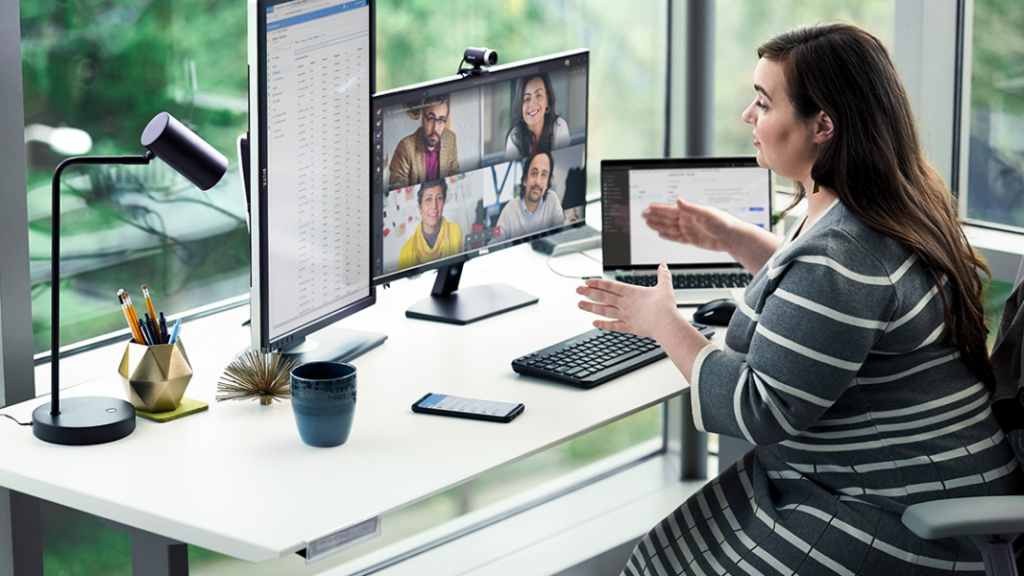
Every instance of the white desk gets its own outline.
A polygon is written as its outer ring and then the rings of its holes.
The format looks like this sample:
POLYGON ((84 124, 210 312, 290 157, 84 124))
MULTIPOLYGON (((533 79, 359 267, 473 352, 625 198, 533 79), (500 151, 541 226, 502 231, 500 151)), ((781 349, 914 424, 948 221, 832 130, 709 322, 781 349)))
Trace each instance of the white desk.
MULTIPOLYGON (((100 446, 70 447, 41 443, 28 428, 0 422, 0 486, 103 517, 121 524, 253 562, 282 557, 359 520, 396 510, 678 395, 688 384, 666 359, 588 391, 513 374, 511 359, 590 329, 591 316, 577 308, 576 280, 559 277, 546 268, 545 258, 523 245, 468 262, 461 286, 501 281, 540 296, 540 303, 463 327, 404 318, 405 308, 429 294, 433 273, 378 290, 378 304, 343 321, 348 327, 388 333, 387 342, 353 361, 358 369, 358 402, 354 428, 347 444, 331 449, 309 448, 299 438, 288 401, 262 407, 256 401, 215 403, 215 385, 229 359, 248 343, 247 306, 183 325, 182 338, 196 373, 185 395, 211 403, 209 411, 164 424, 139 419, 136 431, 123 440, 100 446), (524 403, 526 412, 510 425, 414 414, 409 406, 427 391, 524 403)), ((66 391, 65 395, 106 395, 124 397, 115 369, 124 345, 88 353, 92 362, 105 355, 110 369, 107 376, 66 391)), ((552 266, 565 273, 599 274, 600 265, 578 254, 552 260, 552 266)), ((45 397, 3 409, 24 422, 45 397)))

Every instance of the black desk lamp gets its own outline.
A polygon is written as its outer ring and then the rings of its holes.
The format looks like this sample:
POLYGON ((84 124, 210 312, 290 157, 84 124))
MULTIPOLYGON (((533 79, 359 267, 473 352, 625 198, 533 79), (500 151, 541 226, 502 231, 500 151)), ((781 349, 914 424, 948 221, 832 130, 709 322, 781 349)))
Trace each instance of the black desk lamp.
POLYGON ((64 160, 56 169, 52 186, 52 275, 51 402, 40 406, 33 413, 33 434, 46 442, 67 445, 94 445, 121 439, 134 431, 136 424, 134 407, 129 402, 115 398, 97 397, 74 397, 59 401, 59 273, 60 249, 60 177, 66 167, 78 164, 107 164, 140 165, 148 164, 153 158, 159 158, 202 190, 207 190, 216 184, 226 172, 228 159, 165 111, 155 117, 144 130, 140 143, 149 150, 143 156, 111 156, 75 157, 64 160))

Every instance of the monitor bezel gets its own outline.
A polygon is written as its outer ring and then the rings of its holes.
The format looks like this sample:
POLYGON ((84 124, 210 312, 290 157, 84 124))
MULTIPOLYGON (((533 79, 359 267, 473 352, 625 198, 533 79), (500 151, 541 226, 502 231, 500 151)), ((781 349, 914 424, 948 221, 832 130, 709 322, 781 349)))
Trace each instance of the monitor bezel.
MULTIPOLYGON (((590 131, 589 119, 590 107, 589 103, 590 67, 589 49, 582 48, 527 60, 519 61, 490 68, 486 78, 472 75, 461 76, 456 75, 373 94, 371 101, 375 110, 378 99, 388 99, 408 96, 411 100, 419 92, 426 90, 432 93, 443 92, 450 92, 471 87, 476 84, 501 82, 505 79, 494 79, 495 75, 518 78, 527 72, 515 73, 525 67, 551 63, 568 58, 582 56, 586 58, 587 72, 586 77, 587 104, 585 118, 587 129, 587 137, 583 144, 584 148, 584 174, 589 166, 589 159, 587 154, 590 131)), ((373 278, 372 283, 376 286, 387 284, 393 281, 421 275, 428 272, 449 266, 460 265, 474 258, 549 236, 556 233, 584 226, 587 221, 586 212, 582 219, 559 227, 516 238, 494 246, 486 246, 403 270, 399 270, 373 278)), ((377 242, 374 241, 372 252, 377 250, 377 242)), ((372 229, 378 224, 374 223, 372 229)))
MULTIPOLYGON (((266 38, 266 8, 302 0, 249 0, 250 108, 250 148, 256 161, 250 162, 251 202, 251 220, 254 224, 250 232, 251 246, 251 269, 250 310, 252 329, 252 349, 270 351, 284 349, 302 341, 305 337, 376 303, 376 285, 372 282, 373 228, 368 226, 367 239, 370 248, 367 252, 367 268, 370 278, 367 295, 348 305, 272 339, 270 334, 269 311, 269 253, 266 235, 268 231, 268 213, 262 208, 266 205, 268 192, 266 134, 267 129, 266 38), (257 125, 255 131, 251 125, 252 110, 256 109, 257 125), (254 64, 257 72, 252 74, 254 64)), ((375 83, 376 36, 375 29, 375 0, 365 0, 369 11, 369 64, 368 68, 369 90, 367 124, 363 132, 366 137, 367 157, 372 158, 373 139, 369 136, 373 124, 372 106, 375 83)), ((366 183, 368 191, 372 189, 372 169, 368 166, 366 183)), ((372 213, 372 194, 366 194, 367 209, 372 213)))

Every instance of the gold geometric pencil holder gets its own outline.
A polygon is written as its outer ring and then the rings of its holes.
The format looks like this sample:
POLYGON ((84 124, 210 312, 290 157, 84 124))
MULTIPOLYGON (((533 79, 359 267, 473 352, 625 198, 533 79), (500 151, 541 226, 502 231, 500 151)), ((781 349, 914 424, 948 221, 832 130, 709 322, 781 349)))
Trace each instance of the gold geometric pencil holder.
POLYGON ((130 403, 137 409, 148 412, 163 412, 175 410, 180 404, 193 372, 180 337, 174 344, 166 344, 147 346, 129 341, 118 370, 130 403))

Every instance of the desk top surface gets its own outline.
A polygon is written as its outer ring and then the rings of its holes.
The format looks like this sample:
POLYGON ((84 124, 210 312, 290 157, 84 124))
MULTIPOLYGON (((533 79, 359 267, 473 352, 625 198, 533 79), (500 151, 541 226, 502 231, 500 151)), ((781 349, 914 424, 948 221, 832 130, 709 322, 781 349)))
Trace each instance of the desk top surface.
MULTIPOLYGON (((50 445, 35 438, 27 427, 0 424, 0 485, 148 531, 252 562, 282 557, 359 520, 393 511, 671 398, 688 385, 667 359, 587 391, 515 374, 509 363, 515 358, 590 329, 592 317, 577 308, 576 280, 562 277, 547 269, 544 257, 523 245, 467 262, 461 286, 501 281, 541 297, 539 303, 464 327, 405 318, 404 309, 429 294, 434 273, 378 290, 378 304, 341 322, 345 327, 387 333, 388 341, 351 362, 358 368, 358 402, 353 430, 346 445, 329 449, 307 447, 300 441, 288 401, 262 407, 255 401, 215 402, 216 383, 233 356, 249 343, 247 306, 183 324, 182 337, 195 372, 185 396, 210 403, 208 411, 163 424, 139 419, 135 433, 107 445, 76 447, 50 445), (412 413, 410 405, 427 391, 526 404, 525 412, 509 425, 412 413)), ((107 375, 64 391, 62 396, 91 395, 126 397, 116 371, 123 343, 62 361, 62 374, 73 374, 74 361, 110 366, 107 375)), ((599 274, 601 265, 579 253, 551 260, 552 268, 571 275, 599 274)), ((31 409, 49 400, 43 396, 2 410, 23 421, 31 419, 31 409)))

